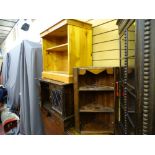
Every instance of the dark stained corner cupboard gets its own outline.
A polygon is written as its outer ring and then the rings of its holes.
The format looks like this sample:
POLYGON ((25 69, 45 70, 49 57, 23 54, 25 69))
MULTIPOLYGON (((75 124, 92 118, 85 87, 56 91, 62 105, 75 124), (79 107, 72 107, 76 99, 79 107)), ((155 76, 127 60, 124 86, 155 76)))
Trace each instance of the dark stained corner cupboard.
POLYGON ((74 68, 74 99, 75 129, 81 134, 114 134, 115 132, 115 84, 116 72, 116 68, 91 67, 86 67, 84 68, 74 68))
POLYGON ((146 20, 139 19, 137 20, 118 20, 117 22, 119 30, 120 50, 120 65, 118 86, 119 88, 116 106, 119 112, 118 113, 116 121, 118 134, 155 134, 155 93, 154 95, 155 89, 155 20, 146 19, 146 20))

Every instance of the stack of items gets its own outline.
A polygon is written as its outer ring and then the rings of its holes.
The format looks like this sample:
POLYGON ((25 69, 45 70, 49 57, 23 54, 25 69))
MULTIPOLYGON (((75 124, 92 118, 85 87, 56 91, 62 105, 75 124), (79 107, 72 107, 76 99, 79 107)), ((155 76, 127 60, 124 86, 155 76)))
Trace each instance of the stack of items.
POLYGON ((92 66, 92 28, 91 24, 75 20, 69 19, 67 20, 63 20, 41 33, 42 41, 43 45, 42 50, 43 48, 43 69, 41 83, 42 108, 42 113, 44 121, 44 129, 46 134, 64 134, 68 128, 74 126, 74 105, 73 74, 73 67, 88 66, 92 66))
POLYGON ((96 68, 92 67, 92 28, 91 24, 85 23, 80 21, 74 20, 68 19, 70 20, 63 20, 41 33, 42 40, 43 58, 43 69, 41 83, 42 109, 42 115, 44 122, 44 128, 46 134, 108 134, 114 134, 115 115, 114 110, 115 107, 114 102, 115 98, 114 97, 115 69, 111 68, 105 68, 101 67, 96 68), (76 131, 73 130, 75 125, 76 131))

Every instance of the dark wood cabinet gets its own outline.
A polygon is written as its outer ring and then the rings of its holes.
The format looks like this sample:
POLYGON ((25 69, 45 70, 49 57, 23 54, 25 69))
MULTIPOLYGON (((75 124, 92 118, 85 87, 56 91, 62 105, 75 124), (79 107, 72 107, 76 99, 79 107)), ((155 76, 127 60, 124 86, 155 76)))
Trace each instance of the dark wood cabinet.
POLYGON ((114 134, 115 132, 115 77, 116 68, 91 67, 87 67, 85 68, 74 68, 74 98, 75 120, 75 129, 81 134, 114 134))
POLYGON ((155 43, 154 45, 155 37, 155 20, 148 20, 150 19, 144 20, 139 19, 137 20, 118 20, 117 22, 119 30, 120 42, 120 60, 119 83, 119 96, 116 104, 119 110, 119 116, 117 117, 118 129, 118 134, 155 134, 155 100, 154 96, 155 88, 155 67, 154 63, 155 57, 155 43))
POLYGON ((66 133, 66 132, 69 128, 74 126, 74 115, 73 92, 73 84, 67 84, 52 80, 42 79, 40 80, 41 86, 41 99, 42 103, 41 106, 41 110, 44 127, 45 134, 50 134, 54 135, 61 134, 61 135, 66 133))

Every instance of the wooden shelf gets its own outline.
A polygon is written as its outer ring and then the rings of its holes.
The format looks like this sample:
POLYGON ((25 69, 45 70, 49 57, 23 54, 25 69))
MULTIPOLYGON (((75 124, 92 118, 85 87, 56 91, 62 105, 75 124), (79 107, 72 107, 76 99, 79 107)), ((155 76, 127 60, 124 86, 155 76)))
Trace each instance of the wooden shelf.
POLYGON ((62 115, 62 112, 57 109, 54 107, 52 107, 52 109, 61 115, 62 115))
POLYGON ((66 136, 67 135, 80 135, 80 133, 76 131, 76 129, 72 127, 68 129, 65 131, 66 136))
POLYGON ((72 75, 68 75, 68 72, 58 71, 43 71, 42 74, 42 78, 45 79, 43 78, 50 79, 58 81, 63 82, 68 84, 73 82, 73 76, 72 75))
POLYGON ((108 124, 106 124, 102 122, 98 122, 94 121, 94 122, 87 123, 82 126, 81 129, 81 134, 114 134, 113 127, 109 127, 108 124))
POLYGON ((74 98, 75 120, 75 129, 81 133, 79 134, 114 134, 115 124, 114 125, 115 119, 115 107, 114 100, 115 102, 114 87, 117 69, 112 67, 83 67, 81 68, 74 68, 74 98))
POLYGON ((47 52, 60 52, 67 51, 68 47, 68 43, 64 43, 66 44, 63 44, 49 48, 46 49, 47 52))
POLYGON ((81 86, 83 87, 79 87, 79 91, 114 91, 114 87, 106 86, 99 87, 95 86, 81 86))
POLYGON ((83 105, 80 109, 80 112, 102 112, 113 113, 114 111, 114 109, 110 107, 105 107, 99 104, 94 105, 96 104, 89 104, 84 106, 83 105))
POLYGON ((106 134, 107 136, 107 134, 111 135, 114 134, 114 131, 110 130, 102 130, 100 131, 81 131, 81 134, 86 135, 90 135, 88 134, 92 135, 95 134, 93 135, 100 134, 106 134))

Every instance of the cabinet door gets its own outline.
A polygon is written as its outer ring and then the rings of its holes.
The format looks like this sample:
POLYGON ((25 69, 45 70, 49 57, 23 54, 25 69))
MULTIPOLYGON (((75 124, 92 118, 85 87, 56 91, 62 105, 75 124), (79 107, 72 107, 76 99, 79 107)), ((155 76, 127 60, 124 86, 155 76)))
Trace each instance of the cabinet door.
POLYGON ((127 32, 128 33, 127 36, 128 55, 127 59, 128 63, 128 75, 127 82, 131 87, 135 88, 135 22, 131 24, 128 29, 127 32))
POLYGON ((126 114, 127 108, 124 96, 124 85, 126 74, 127 65, 125 64, 127 64, 126 57, 126 52, 127 40, 126 36, 127 34, 126 30, 124 30, 122 35, 120 37, 120 74, 119 78, 120 76, 119 85, 119 112, 120 116, 119 114, 119 120, 120 134, 126 134, 127 127, 126 127, 127 125, 126 117, 127 119, 126 114))
POLYGON ((135 75, 135 31, 135 27, 136 25, 134 21, 132 22, 130 21, 124 29, 123 33, 120 38, 120 82, 119 80, 120 86, 119 84, 120 94, 119 100, 120 106, 120 115, 119 122, 122 135, 123 134, 135 134, 136 123, 135 122, 136 117, 135 117, 136 97, 136 89, 135 84, 136 86, 135 75))
POLYGON ((135 30, 136 23, 134 22, 132 22, 127 29, 127 83, 126 87, 127 91, 126 97, 127 95, 127 134, 136 134, 136 119, 135 115, 136 101, 136 85, 135 76, 136 78, 135 71, 135 34, 136 28, 135 30))

